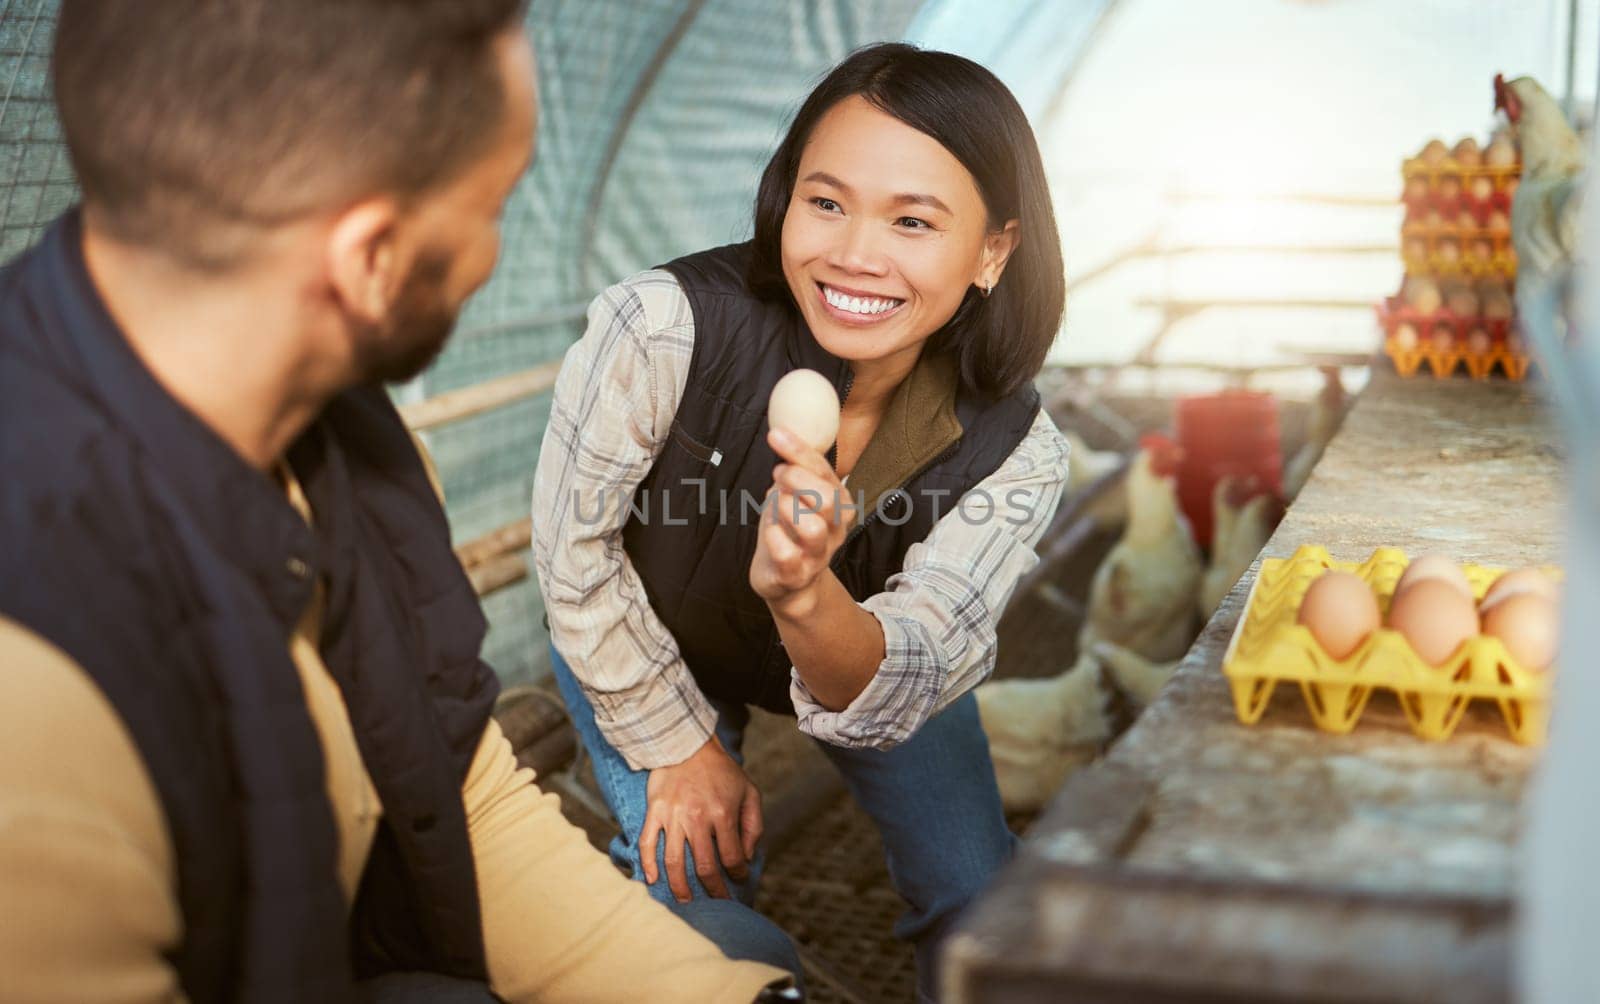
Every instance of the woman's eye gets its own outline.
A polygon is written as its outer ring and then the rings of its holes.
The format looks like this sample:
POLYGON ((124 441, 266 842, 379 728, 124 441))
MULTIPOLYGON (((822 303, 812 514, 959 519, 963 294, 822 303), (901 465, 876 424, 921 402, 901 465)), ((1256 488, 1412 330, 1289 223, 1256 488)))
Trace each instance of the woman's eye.
POLYGON ((921 230, 931 229, 931 225, 925 221, 918 218, 910 217, 902 217, 897 222, 897 224, 908 229, 921 230))
POLYGON ((816 197, 810 200, 816 207, 825 212, 834 212, 839 210, 837 203, 830 199, 823 197, 816 197))

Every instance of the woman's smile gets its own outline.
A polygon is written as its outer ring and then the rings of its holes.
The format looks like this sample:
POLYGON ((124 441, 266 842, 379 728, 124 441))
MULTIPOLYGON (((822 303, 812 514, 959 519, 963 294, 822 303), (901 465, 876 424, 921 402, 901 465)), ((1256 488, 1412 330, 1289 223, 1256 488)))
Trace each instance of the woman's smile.
POLYGON ((855 327, 864 327, 879 324, 898 314, 905 303, 904 299, 874 295, 869 292, 818 281, 816 285, 819 302, 828 315, 839 323, 855 327))

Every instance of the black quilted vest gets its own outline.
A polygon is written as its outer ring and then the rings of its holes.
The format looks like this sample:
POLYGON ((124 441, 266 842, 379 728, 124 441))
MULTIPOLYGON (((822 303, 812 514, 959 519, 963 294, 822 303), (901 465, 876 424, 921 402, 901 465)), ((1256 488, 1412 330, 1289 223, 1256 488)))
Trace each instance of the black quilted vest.
MULTIPOLYGON (((811 368, 832 379, 842 398, 847 395, 851 369, 816 343, 792 302, 767 302, 752 296, 745 282, 748 243, 701 252, 663 266, 680 283, 692 307, 695 327, 693 361, 667 444, 635 494, 632 513, 623 531, 624 545, 657 615, 672 633, 696 681, 706 694, 719 700, 757 705, 778 713, 795 713, 789 694, 791 667, 769 610, 747 582, 760 522, 753 510, 766 495, 777 458, 767 443, 766 405, 776 381, 795 368, 811 368)), ((901 569, 907 549, 926 538, 940 514, 949 512, 960 497, 997 469, 1026 435, 1040 404, 1032 385, 996 402, 958 392, 953 408, 962 433, 949 447, 874 499, 862 499, 864 515, 835 555, 831 568, 857 602, 884 590, 888 579, 901 569)))
POLYGON ((316 526, 308 529, 271 479, 249 467, 202 423, 168 396, 132 352, 96 294, 82 259, 79 217, 73 211, 0 277, 0 611, 68 652, 105 694, 128 729, 159 795, 174 846, 185 938, 172 959, 187 997, 193 1001, 326 1002, 349 1000, 354 979, 391 969, 430 970, 484 979, 485 960, 474 867, 460 791, 499 687, 477 653, 486 628, 477 600, 450 548, 446 520, 405 427, 380 387, 351 391, 332 402, 288 454, 313 508, 316 526), (348 706, 362 756, 385 813, 353 909, 347 909, 337 882, 337 834, 326 796, 323 754, 287 644, 320 579, 327 591, 320 650, 348 706))

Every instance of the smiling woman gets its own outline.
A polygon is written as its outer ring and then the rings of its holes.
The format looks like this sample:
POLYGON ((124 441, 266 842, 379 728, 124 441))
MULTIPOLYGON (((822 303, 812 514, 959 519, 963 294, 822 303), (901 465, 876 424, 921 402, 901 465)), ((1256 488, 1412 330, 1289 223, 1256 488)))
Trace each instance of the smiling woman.
POLYGON ((753 292, 768 299, 791 295, 820 341, 826 337, 826 317, 846 324, 855 314, 848 298, 877 299, 880 312, 905 314, 900 305, 910 303, 915 316, 901 317, 895 345, 869 358, 885 358, 934 337, 934 351, 954 350, 966 389, 993 396, 1008 393, 1034 378, 1055 337, 1064 305, 1063 261, 1044 169, 1028 121, 1005 86, 984 68, 958 56, 885 44, 862 51, 836 68, 808 97, 764 173, 758 193, 748 279, 753 292), (999 279, 1007 270, 1013 276, 1008 289, 999 279))
MULTIPOLYGON (((533 495, 534 554, 553 636, 552 668, 620 829, 612 856, 670 906, 713 897, 752 902, 761 865, 761 797, 742 770, 739 747, 750 704, 793 715, 841 772, 882 833, 896 888, 910 908, 896 932, 915 944, 921 996, 932 998, 937 944, 954 917, 1008 858, 1012 848, 971 691, 995 666, 997 621, 1061 495, 1067 450, 1031 386, 1057 330, 1064 300, 1060 247, 1035 140, 1015 99, 989 71, 958 56, 884 44, 859 51, 830 73, 805 102, 762 176, 752 242, 694 254, 618 284, 598 298, 558 380, 533 495), (816 371, 842 401, 836 442, 816 444, 764 422, 773 387, 797 368, 816 371)), ((689 914, 729 955, 792 964, 781 933, 752 911, 733 905, 714 922, 689 914)))

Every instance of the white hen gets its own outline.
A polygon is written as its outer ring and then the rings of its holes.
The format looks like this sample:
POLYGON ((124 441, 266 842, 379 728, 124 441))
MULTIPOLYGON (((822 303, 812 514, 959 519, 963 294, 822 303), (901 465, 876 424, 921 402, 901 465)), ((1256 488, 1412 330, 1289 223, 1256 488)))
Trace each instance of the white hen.
POLYGON ((1585 153, 1582 143, 1558 103, 1532 77, 1521 77, 1507 82, 1498 74, 1495 79, 1496 108, 1505 112, 1520 147, 1522 174, 1511 204, 1512 241, 1517 257, 1518 286, 1541 288, 1563 279, 1578 250, 1585 153))
POLYGON ((1266 543, 1282 516, 1283 506, 1273 493, 1261 491, 1256 481, 1242 482, 1232 477, 1219 480, 1213 491, 1214 529, 1210 564, 1203 577, 1196 601, 1196 610, 1202 620, 1209 620, 1233 586, 1248 569, 1266 543))
POLYGON ((1171 678, 1182 660, 1178 659, 1157 663, 1110 643, 1102 642, 1094 644, 1092 653, 1110 675, 1115 686, 1136 712, 1151 703, 1171 678))
MULTIPOLYGON (((1126 454, 1110 450, 1095 451, 1076 433, 1069 429, 1062 432, 1070 447, 1067 482, 1065 486, 1065 500, 1068 504, 1129 464, 1126 454)), ((1084 511, 1102 531, 1116 531, 1125 524, 1127 517, 1127 499, 1125 479, 1099 489, 1101 494, 1085 507, 1084 511)))
POLYGON ((1042 807, 1073 771, 1093 759, 1114 734, 1108 693, 1102 686, 1100 665, 1086 652, 1069 669, 1056 677, 1041 679, 1011 679, 986 682, 975 690, 981 720, 989 741, 1003 806, 1009 811, 1035 811, 1042 807))
POLYGON ((1170 475, 1176 470, 1177 448, 1159 437, 1146 437, 1146 444, 1137 457, 1128 476, 1129 521, 1125 533, 1097 570, 1091 585, 1087 614, 1079 639, 1079 651, 1088 651, 1096 641, 1109 641, 1155 661, 1174 659, 1186 652, 1195 635, 1193 609, 1202 571, 1199 552, 1188 524, 1180 512, 1176 490, 1170 475))

